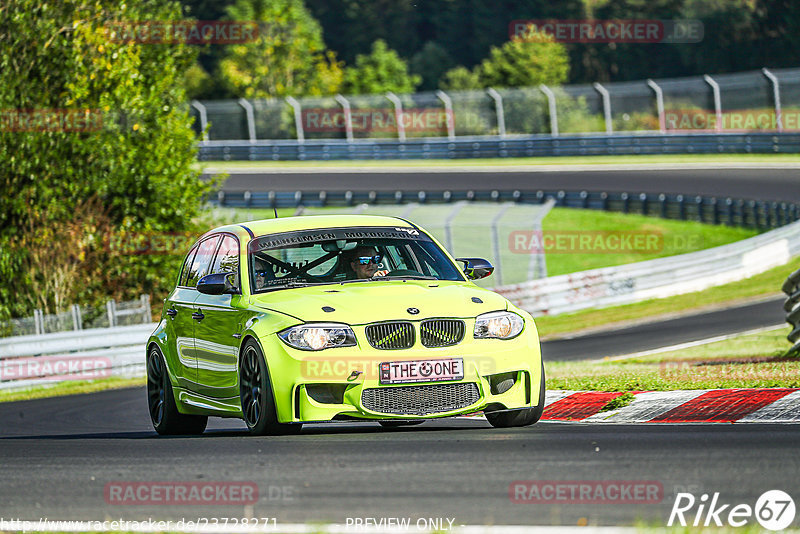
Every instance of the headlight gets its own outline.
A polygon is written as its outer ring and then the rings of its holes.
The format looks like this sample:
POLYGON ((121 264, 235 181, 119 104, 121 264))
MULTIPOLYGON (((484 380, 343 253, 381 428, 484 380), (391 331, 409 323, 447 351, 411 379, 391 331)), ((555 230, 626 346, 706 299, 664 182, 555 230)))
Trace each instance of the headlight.
POLYGON ((293 347, 302 350, 310 350, 314 351, 337 347, 356 346, 354 331, 347 325, 333 324, 312 324, 314 323, 287 328, 277 334, 284 342, 293 347))
POLYGON ((476 319, 474 334, 474 338, 478 339, 485 338, 511 339, 522 333, 524 322, 522 318, 514 313, 502 311, 481 314, 476 319))

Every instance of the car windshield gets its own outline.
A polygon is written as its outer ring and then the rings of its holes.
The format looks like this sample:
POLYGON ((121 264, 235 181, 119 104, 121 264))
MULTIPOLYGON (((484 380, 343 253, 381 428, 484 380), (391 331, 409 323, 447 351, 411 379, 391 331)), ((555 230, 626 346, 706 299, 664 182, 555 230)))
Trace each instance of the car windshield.
POLYGON ((355 227, 351 228, 316 229, 261 236, 250 242, 248 253, 251 286, 254 293, 308 285, 398 279, 465 280, 458 268, 430 238, 416 228, 355 227))

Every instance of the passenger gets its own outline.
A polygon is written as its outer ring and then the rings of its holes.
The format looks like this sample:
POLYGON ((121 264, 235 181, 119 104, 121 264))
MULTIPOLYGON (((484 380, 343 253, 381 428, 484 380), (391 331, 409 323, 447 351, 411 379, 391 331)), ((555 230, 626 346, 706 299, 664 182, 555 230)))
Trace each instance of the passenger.
POLYGON ((368 279, 377 276, 385 276, 388 271, 384 270, 379 270, 384 266, 381 262, 382 257, 373 246, 360 246, 343 257, 344 261, 348 262, 351 270, 348 274, 347 279, 368 279))

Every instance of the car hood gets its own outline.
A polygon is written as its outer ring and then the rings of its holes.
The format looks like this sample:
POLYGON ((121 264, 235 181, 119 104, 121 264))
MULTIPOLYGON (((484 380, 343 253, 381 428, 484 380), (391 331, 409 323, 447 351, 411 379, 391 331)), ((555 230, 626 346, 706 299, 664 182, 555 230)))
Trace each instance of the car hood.
POLYGON ((417 320, 432 317, 473 317, 486 312, 507 309, 507 301, 500 295, 467 282, 443 281, 394 280, 390 281, 375 281, 325 285, 280 290, 253 296, 250 301, 253 306, 286 314, 305 322, 338 322, 356 325, 379 321, 404 319, 417 320), (420 312, 412 315, 408 308, 416 308, 420 312))

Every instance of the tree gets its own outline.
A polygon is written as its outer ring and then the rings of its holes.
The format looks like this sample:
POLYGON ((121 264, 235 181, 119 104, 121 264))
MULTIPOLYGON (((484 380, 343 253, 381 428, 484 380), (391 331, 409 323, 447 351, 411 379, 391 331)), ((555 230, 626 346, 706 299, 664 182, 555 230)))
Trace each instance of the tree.
POLYGON ((440 87, 444 90, 474 90, 482 88, 481 82, 478 72, 471 71, 464 66, 458 66, 446 72, 440 81, 440 87))
POLYGON ((440 78, 444 75, 446 71, 454 66, 454 60, 443 46, 433 41, 429 41, 411 58, 410 65, 410 71, 421 76, 422 82, 419 90, 431 90, 436 89, 440 78))
POLYGON ((222 80, 236 96, 249 98, 278 97, 290 95, 330 95, 338 92, 342 81, 341 63, 337 61, 334 53, 326 52, 319 24, 309 13, 301 0, 239 0, 227 8, 227 14, 232 20, 261 22, 257 38, 254 42, 229 45, 219 65, 219 73, 222 80))
POLYGON ((124 4, 108 0, 62 0, 54 4, 33 0, 6 0, 0 11, 0 158, 4 163, 0 172, 0 305, 0 315, 28 315, 35 306, 52 312, 71 302, 94 303, 110 298, 134 298, 141 293, 165 294, 180 260, 177 256, 142 256, 112 253, 105 245, 108 234, 130 235, 198 232, 194 219, 210 188, 194 169, 196 144, 182 84, 184 70, 195 60, 193 50, 179 43, 153 45, 122 40, 112 29, 116 21, 163 21, 180 19, 180 5, 167 0, 146 0, 124 4))
POLYGON ((512 39, 501 46, 492 48, 488 58, 484 59, 476 71, 483 87, 528 87, 543 84, 560 85, 568 79, 569 63, 566 49, 563 44, 555 42, 545 34, 541 34, 537 39, 512 39))
POLYGON ((388 48, 385 42, 381 39, 374 41, 370 55, 357 55, 355 66, 346 68, 345 72, 344 91, 350 94, 369 94, 384 93, 390 91, 397 93, 412 93, 421 82, 420 76, 409 74, 406 62, 398 56, 396 52, 388 48))

